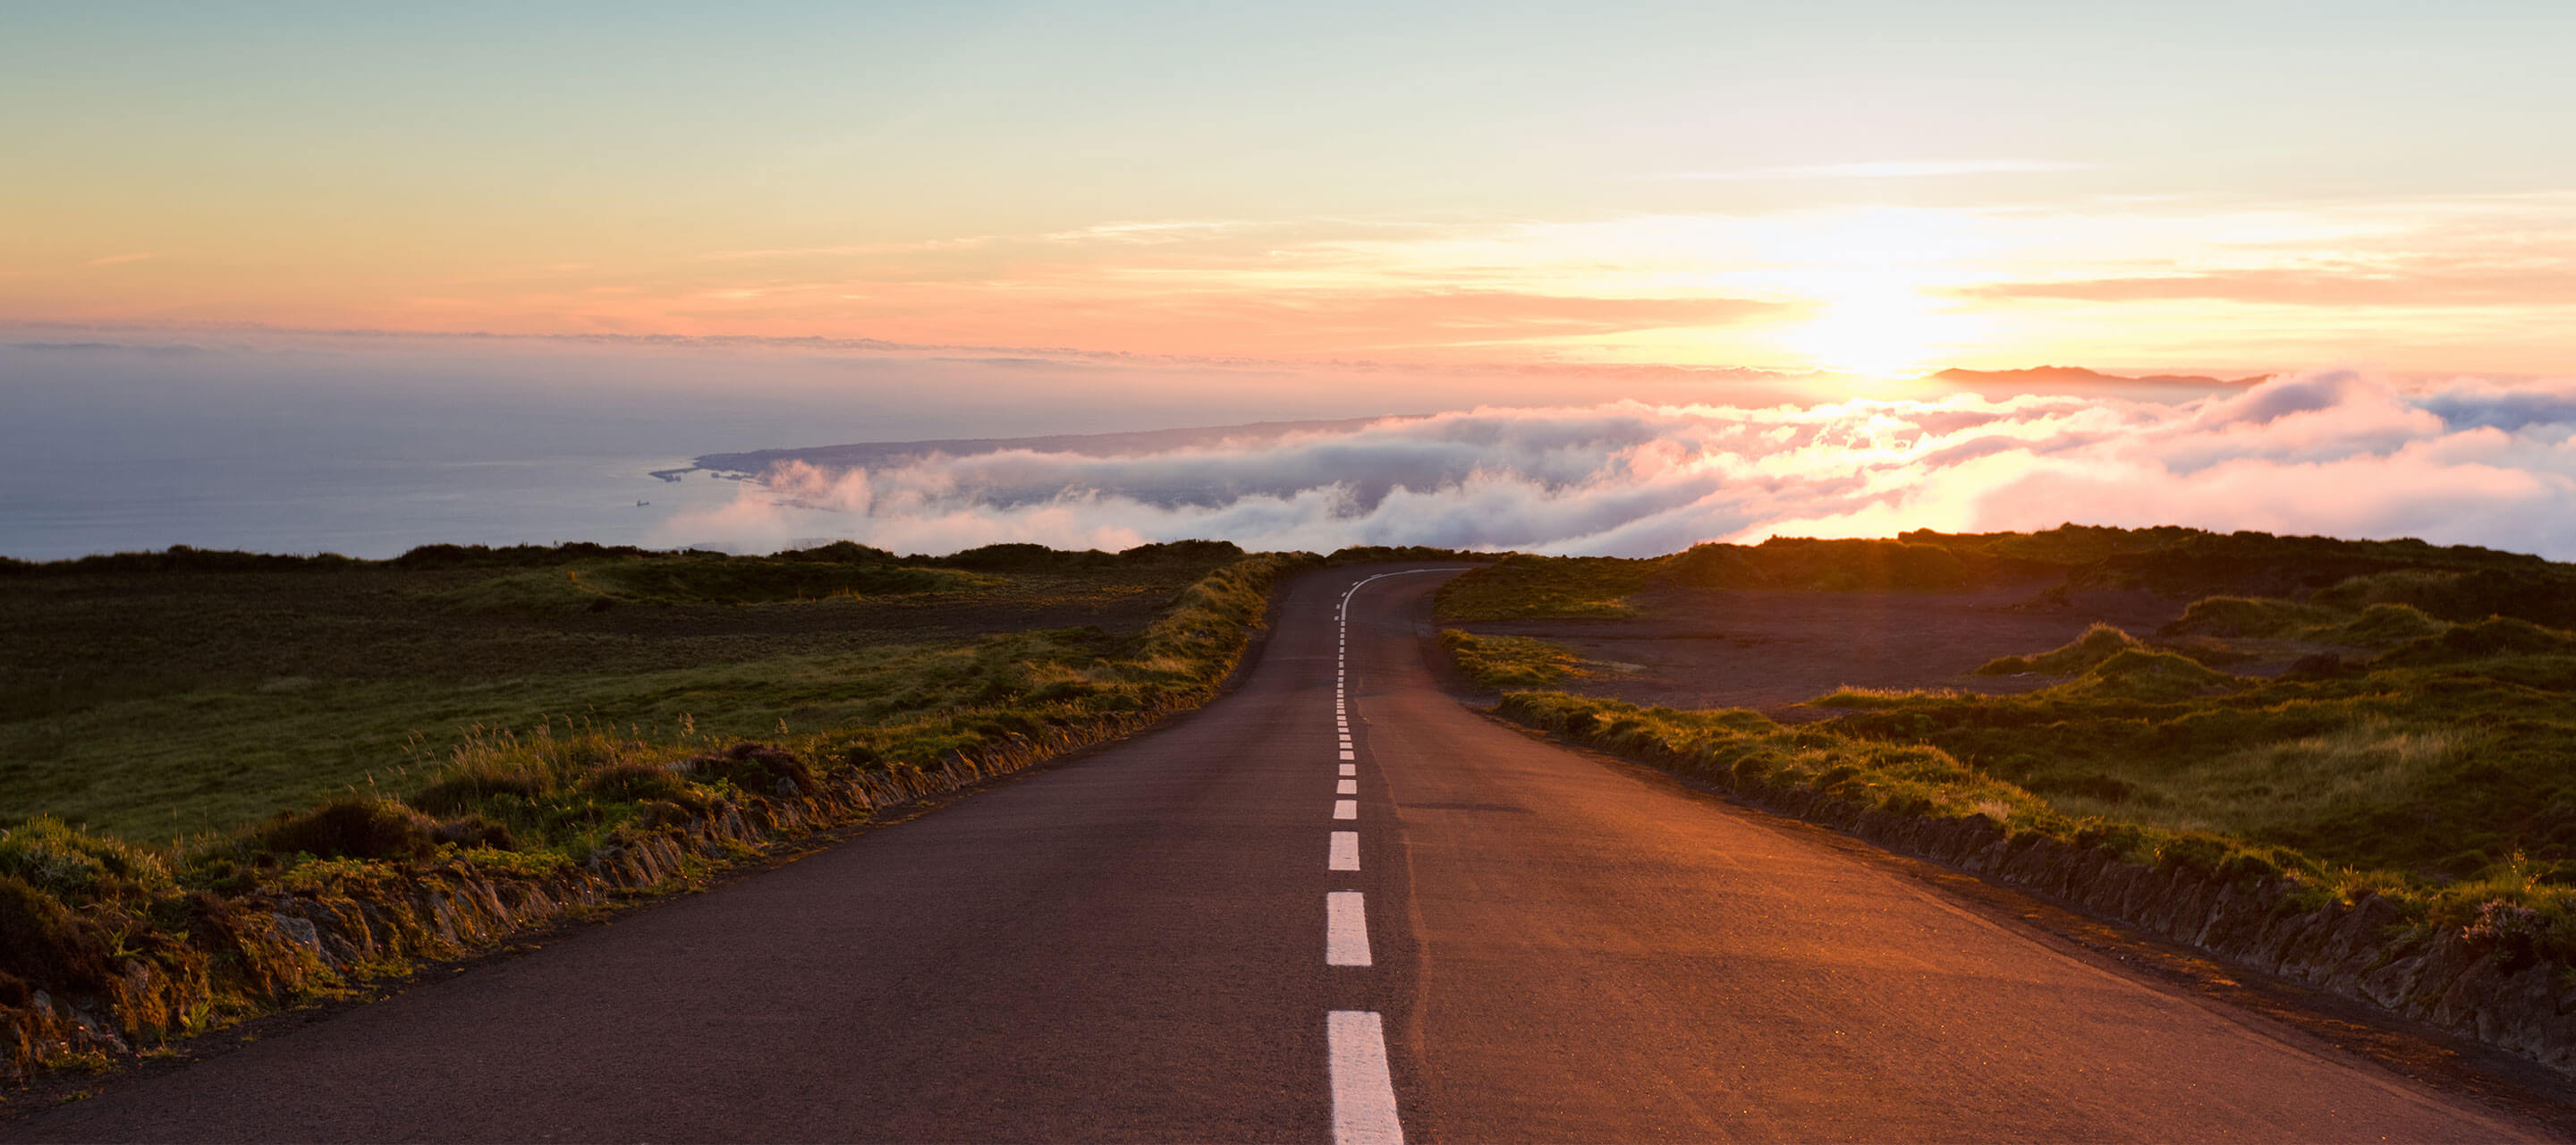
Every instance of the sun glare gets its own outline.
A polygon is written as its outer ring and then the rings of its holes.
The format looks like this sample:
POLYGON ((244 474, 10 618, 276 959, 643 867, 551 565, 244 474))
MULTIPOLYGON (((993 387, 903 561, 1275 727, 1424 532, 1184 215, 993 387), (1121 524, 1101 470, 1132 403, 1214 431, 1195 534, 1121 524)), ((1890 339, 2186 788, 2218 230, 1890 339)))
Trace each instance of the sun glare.
POLYGON ((1882 281, 1863 284, 1830 297, 1822 313, 1812 321, 1785 331, 1780 339, 1787 348, 1829 371, 1881 377, 1920 372, 1932 352, 1957 340, 1960 319, 1937 311, 1933 302, 1898 282, 1882 281))

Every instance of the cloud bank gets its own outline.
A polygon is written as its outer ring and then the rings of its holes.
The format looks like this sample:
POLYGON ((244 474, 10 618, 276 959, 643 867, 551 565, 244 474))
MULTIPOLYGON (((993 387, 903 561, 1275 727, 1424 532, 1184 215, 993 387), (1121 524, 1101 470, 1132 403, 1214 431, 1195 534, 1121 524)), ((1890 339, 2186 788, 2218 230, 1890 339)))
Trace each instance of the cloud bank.
POLYGON ((2576 558, 2576 384, 2467 381, 2404 388, 2362 373, 2338 371, 2280 377, 2248 390, 2175 404, 2086 396, 1872 400, 1756 408, 1623 402, 1589 407, 1489 408, 1372 423, 1354 430, 1111 456, 1013 450, 923 458, 880 468, 829 469, 792 461, 746 482, 731 504, 670 519, 665 540, 767 550, 820 538, 846 538, 898 551, 939 553, 1005 540, 1108 549, 1189 537, 1225 538, 1250 548, 1328 550, 1355 544, 1415 544, 1569 554, 1651 556, 1709 540, 1750 541, 1773 535, 1882 536, 1921 526, 1949 531, 2047 528, 2064 521, 2131 526, 2163 524, 2361 537, 2410 536, 2576 558))

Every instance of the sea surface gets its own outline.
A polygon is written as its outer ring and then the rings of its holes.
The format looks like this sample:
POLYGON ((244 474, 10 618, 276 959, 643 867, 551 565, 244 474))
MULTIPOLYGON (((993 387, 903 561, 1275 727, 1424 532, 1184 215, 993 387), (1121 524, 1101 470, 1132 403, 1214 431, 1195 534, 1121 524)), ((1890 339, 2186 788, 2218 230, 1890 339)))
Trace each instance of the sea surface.
POLYGON ((579 541, 669 547, 701 543, 672 532, 668 522, 682 509, 729 502, 734 484, 702 473, 676 484, 655 480, 648 471, 689 464, 670 455, 610 455, 454 460, 282 455, 255 462, 192 460, 77 472, 0 461, 0 554, 33 561, 184 545, 206 548, 384 558, 426 543, 502 544, 579 541))
MULTIPOLYGON (((519 340, 190 330, 103 335, 87 330, 0 325, 0 556, 34 561, 177 546, 385 558, 425 543, 503 544, 584 541, 664 547, 723 547, 725 529, 692 528, 687 515, 734 503, 742 483, 699 471, 674 484, 652 473, 687 468, 698 455, 927 439, 1074 433, 1319 416, 1301 387, 1193 385, 1187 416, 1170 411, 1171 391, 1130 385, 1138 372, 963 359, 877 361, 804 354, 519 340)), ((799 534, 769 538, 767 545, 826 539, 799 534)))
POLYGON ((696 472, 678 484, 655 478, 651 471, 687 467, 697 452, 808 441, 818 444, 866 426, 752 416, 730 418, 694 403, 632 399, 610 404, 489 393, 430 395, 408 390, 131 379, 25 369, 0 381, 0 555, 34 561, 186 545, 204 548, 385 558, 429 542, 500 544, 577 541, 674 547, 702 540, 671 531, 674 515, 731 501, 739 483, 696 472))

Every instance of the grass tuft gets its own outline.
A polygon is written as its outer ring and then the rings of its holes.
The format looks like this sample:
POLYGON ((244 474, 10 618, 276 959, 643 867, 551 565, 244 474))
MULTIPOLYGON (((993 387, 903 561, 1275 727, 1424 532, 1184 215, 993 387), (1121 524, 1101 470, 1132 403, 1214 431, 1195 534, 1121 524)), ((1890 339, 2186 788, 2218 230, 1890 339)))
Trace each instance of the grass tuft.
POLYGON ((408 806, 389 800, 355 797, 333 801, 303 813, 282 812, 254 832, 252 839, 260 849, 279 855, 303 854, 323 858, 398 860, 424 858, 436 850, 435 823, 408 806))
POLYGON ((1475 634, 1456 629, 1442 629, 1438 638, 1462 670, 1481 687, 1491 690, 1540 687, 1592 675, 1586 661, 1565 645, 1530 637, 1475 634))
POLYGON ((2120 655, 2141 649, 2142 645, 2125 631, 2109 624, 2096 623, 2075 640, 2057 649, 2033 657, 2009 656, 1995 659, 1976 669, 1979 675, 2018 675, 2028 673, 2048 675, 2073 675, 2087 672, 2120 655))

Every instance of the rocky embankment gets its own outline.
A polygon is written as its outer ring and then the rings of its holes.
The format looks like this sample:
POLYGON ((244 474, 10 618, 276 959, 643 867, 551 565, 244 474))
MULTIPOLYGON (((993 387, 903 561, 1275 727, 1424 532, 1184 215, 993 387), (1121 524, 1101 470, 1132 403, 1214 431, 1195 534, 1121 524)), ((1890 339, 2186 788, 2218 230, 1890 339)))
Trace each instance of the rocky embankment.
POLYGON ((78 993, 32 988, 0 995, 0 1083, 21 1084, 42 1068, 78 1062, 100 1069, 143 1048, 221 1023, 221 1016, 263 1012, 410 972, 417 964, 476 954, 572 914, 683 886, 693 877, 778 842, 953 792, 1085 746, 1131 735, 1171 713, 1161 710, 1126 714, 1016 742, 976 757, 953 752, 942 765, 842 773, 805 790, 783 779, 776 790, 715 804, 705 812, 617 836, 579 864, 502 870, 455 856, 422 865, 315 862, 255 891, 236 895, 197 892, 164 905, 186 913, 189 941, 118 953, 99 988, 78 993))

